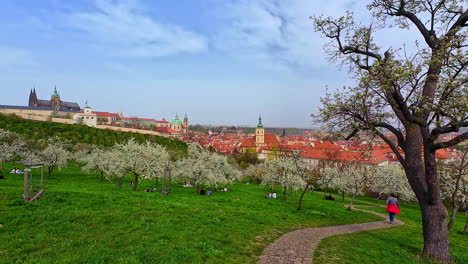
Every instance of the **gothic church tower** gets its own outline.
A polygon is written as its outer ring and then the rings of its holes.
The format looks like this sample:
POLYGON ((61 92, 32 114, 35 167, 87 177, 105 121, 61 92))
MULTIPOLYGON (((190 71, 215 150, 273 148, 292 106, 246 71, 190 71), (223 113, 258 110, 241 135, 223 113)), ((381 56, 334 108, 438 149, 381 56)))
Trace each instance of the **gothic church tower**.
POLYGON ((36 93, 35 88, 31 90, 29 98, 29 107, 37 107, 38 105, 38 101, 36 93))

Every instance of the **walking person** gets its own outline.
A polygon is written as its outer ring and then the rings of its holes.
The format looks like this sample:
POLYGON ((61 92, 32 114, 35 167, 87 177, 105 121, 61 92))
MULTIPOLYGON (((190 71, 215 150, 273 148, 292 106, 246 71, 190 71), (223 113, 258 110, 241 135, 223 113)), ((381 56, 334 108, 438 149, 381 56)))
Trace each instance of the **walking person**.
POLYGON ((386 201, 387 205, 387 209, 386 210, 389 214, 390 225, 391 224, 393 224, 395 219, 395 215, 401 214, 400 213, 400 212, 398 204, 398 199, 394 196, 396 195, 392 193, 390 197, 388 197, 386 201))

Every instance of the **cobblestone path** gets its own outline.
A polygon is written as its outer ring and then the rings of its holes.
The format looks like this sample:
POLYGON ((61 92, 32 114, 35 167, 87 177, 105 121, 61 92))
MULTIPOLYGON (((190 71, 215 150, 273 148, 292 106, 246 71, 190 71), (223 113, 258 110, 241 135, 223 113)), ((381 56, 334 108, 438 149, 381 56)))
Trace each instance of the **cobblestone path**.
MULTIPOLYGON (((394 225, 385 220, 381 221, 356 224, 351 224, 335 226, 302 229, 293 231, 285 234, 279 238, 266 248, 264 250, 257 264, 309 264, 313 263, 313 256, 314 252, 321 240, 327 237, 338 235, 392 227, 405 224, 396 218, 394 225)), ((388 219, 386 215, 379 213, 358 208, 353 205, 353 210, 355 210, 369 213, 388 219)), ((378 207, 380 206, 362 205, 355 205, 359 207, 378 207)))

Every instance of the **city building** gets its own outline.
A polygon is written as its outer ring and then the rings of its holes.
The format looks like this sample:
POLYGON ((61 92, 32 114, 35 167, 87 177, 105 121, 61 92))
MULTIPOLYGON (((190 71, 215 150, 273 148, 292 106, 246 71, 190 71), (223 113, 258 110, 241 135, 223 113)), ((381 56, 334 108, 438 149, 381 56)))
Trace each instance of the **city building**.
POLYGON ((83 112, 78 113, 73 116, 73 119, 75 124, 79 124, 86 125, 92 127, 96 127, 97 125, 97 116, 96 114, 92 112, 92 108, 88 106, 86 106, 83 110, 83 112))

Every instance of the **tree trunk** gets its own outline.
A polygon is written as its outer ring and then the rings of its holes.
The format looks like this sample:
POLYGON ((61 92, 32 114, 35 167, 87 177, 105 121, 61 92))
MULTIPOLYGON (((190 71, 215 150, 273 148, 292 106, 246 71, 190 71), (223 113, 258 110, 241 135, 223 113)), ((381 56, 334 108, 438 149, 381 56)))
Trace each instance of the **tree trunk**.
POLYGON ((157 188, 159 184, 159 178, 156 178, 155 184, 155 188, 157 188))
POLYGON ((303 208, 303 198, 305 194, 309 187, 309 184, 307 183, 301 194, 300 199, 299 197, 298 209, 296 210, 302 210, 303 208))
POLYGON ((444 263, 451 263, 451 257, 449 247, 449 240, 447 224, 447 211, 441 200, 438 175, 435 156, 435 152, 432 148, 427 127, 420 127, 415 124, 408 124, 406 127, 406 140, 404 148, 405 160, 403 166, 408 180, 417 198, 421 210, 424 242, 423 255, 444 263), (424 142, 423 135, 427 138, 424 142), (424 155, 420 152, 424 150, 424 155))
MULTIPOLYGON (((458 173, 454 191, 453 192, 451 198, 451 211, 450 220, 448 224, 448 230, 450 231, 455 221, 456 215, 458 211, 457 200, 457 194, 459 190, 461 178, 463 177, 463 172, 462 170, 458 173)), ((462 165, 463 167, 463 162, 462 165)))
POLYGON ((50 177, 52 174, 54 166, 53 168, 53 166, 49 166, 48 169, 48 176, 50 177))
POLYGON ((135 179, 134 178, 135 181, 134 182, 133 191, 137 191, 138 181, 138 174, 134 173, 135 179))
POLYGON ((284 189, 283 192, 283 200, 286 200, 287 198, 287 189, 284 189))
POLYGON ((447 211, 443 204, 440 202, 434 205, 426 204, 423 206, 421 206, 422 216, 423 229, 424 243, 423 253, 424 255, 435 259, 445 263, 451 263, 451 257, 449 249, 448 230, 446 223, 447 211))
POLYGON ((468 233, 468 217, 463 231, 463 232, 468 233))
POLYGON ((352 210, 352 204, 355 198, 355 193, 353 193, 353 195, 351 199, 347 209, 350 210, 352 210))
POLYGON ((449 223, 447 225, 448 231, 450 231, 455 221, 457 212, 458 212, 458 207, 454 205, 455 206, 452 206, 450 218, 449 223))
POLYGON ((342 191, 341 196, 342 201, 344 201, 345 195, 344 191, 342 191))

